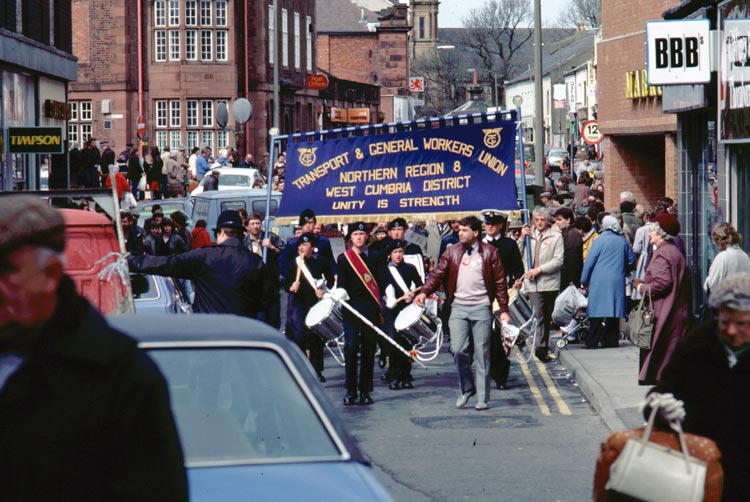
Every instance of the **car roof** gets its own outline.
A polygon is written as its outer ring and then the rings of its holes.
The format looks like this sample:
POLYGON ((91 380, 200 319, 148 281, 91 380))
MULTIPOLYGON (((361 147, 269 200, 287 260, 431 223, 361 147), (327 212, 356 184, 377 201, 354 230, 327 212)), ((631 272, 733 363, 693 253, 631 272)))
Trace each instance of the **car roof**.
POLYGON ((105 226, 112 226, 112 221, 102 214, 86 210, 74 209, 59 209, 64 219, 66 226, 90 226, 94 225, 105 226))
POLYGON ((314 395, 337 434, 345 446, 351 460, 367 463, 353 440, 343 426, 343 421, 331 403, 314 374, 309 362, 297 345, 289 340, 277 330, 259 321, 239 316, 226 314, 158 315, 111 315, 106 318, 112 327, 127 334, 138 341, 141 347, 147 349, 163 344, 194 344, 208 348, 239 344, 253 344, 283 353, 289 357, 309 391, 314 395))
POLYGON ((221 174, 231 174, 246 175, 250 176, 259 170, 258 169, 252 168, 227 167, 226 167, 221 168, 215 168, 221 174))
MULTIPOLYGON (((200 198, 217 199, 230 198, 265 197, 268 192, 266 189, 262 189, 244 188, 246 189, 222 190, 213 190, 206 192, 204 192, 194 195, 193 198, 200 198)), ((283 192, 272 191, 272 195, 281 196, 283 192)))

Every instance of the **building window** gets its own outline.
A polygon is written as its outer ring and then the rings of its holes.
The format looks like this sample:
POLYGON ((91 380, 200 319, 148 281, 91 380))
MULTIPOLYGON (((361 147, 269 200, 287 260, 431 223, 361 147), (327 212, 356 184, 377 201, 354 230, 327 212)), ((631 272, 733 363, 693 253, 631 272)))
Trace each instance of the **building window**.
POLYGON ((180 26, 180 9, 179 0, 169 0, 169 26, 180 26))
POLYGON ((228 131, 224 130, 218 130, 216 134, 217 134, 217 144, 218 148, 223 149, 229 146, 228 141, 228 131))
POLYGON ((288 44, 288 15, 286 9, 281 9, 281 30, 282 52, 282 65, 286 67, 289 63, 288 44))
POLYGON ((167 120, 167 100, 157 100, 155 103, 156 127, 159 128, 166 128, 168 123, 167 120))
POLYGON ((211 127, 214 125, 213 114, 213 101, 201 101, 202 113, 202 123, 201 121, 203 127, 211 127))
POLYGON ((200 5, 200 26, 212 26, 211 0, 201 0, 200 5))
POLYGON ((169 123, 170 127, 180 127, 181 109, 181 105, 180 101, 173 100, 169 102, 169 123))
POLYGON ((209 130, 203 130, 205 131, 201 131, 201 143, 206 146, 212 149, 213 151, 213 131, 209 130))
POLYGON ((186 60, 193 61, 197 60, 197 30, 186 30, 185 34, 186 36, 186 60))
POLYGON ((167 145, 167 131, 161 131, 156 131, 156 137, 155 135, 156 140, 156 144, 162 152, 167 145))
POLYGON ((197 26, 197 0, 186 0, 185 7, 185 24, 188 26, 197 26))
POLYGON ((213 59, 212 42, 212 31, 208 30, 201 30, 201 59, 204 61, 209 61, 213 59))
POLYGON ((275 30, 276 22, 275 15, 273 6, 269 4, 268 11, 268 47, 269 51, 268 55, 270 64, 273 65, 275 52, 277 44, 276 37, 276 28, 275 30))
POLYGON ((308 72, 312 72, 312 20, 310 16, 306 16, 306 68, 308 72))
POLYGON ((216 30, 216 61, 227 61, 228 57, 227 52, 227 42, 228 32, 224 30, 216 30))
POLYGON ((80 113, 80 121, 84 122, 85 121, 92 121, 92 101, 79 101, 80 113))
POLYGON ((155 0, 154 5, 154 25, 158 27, 166 26, 166 0, 155 0))
POLYGON ((69 123, 68 126, 68 135, 67 139, 71 145, 73 141, 74 142, 78 143, 79 141, 78 124, 69 123))
POLYGON ((299 70, 301 65, 300 46, 301 41, 300 24, 300 14, 296 12, 294 14, 294 63, 295 69, 299 70))
POLYGON ((227 0, 216 0, 216 11, 215 16, 216 26, 227 26, 227 0))
POLYGON ((80 129, 81 141, 84 142, 86 141, 92 137, 92 124, 90 123, 85 123, 80 125, 80 129))
POLYGON ((181 142, 181 131, 177 130, 173 130, 169 132, 170 138, 170 145, 171 149, 176 149, 180 146, 181 142))
POLYGON ((419 21, 419 38, 424 40, 425 36, 425 18, 420 16, 419 21))
POLYGON ((155 61, 166 61, 166 32, 163 30, 155 30, 155 46, 154 48, 155 52, 155 61))
POLYGON ((194 148, 198 146, 198 131, 187 131, 186 136, 187 149, 190 151, 194 148))
POLYGON ((169 61, 179 61, 180 57, 180 32, 177 30, 169 30, 169 61))
POLYGON ((198 100, 186 100, 186 123, 187 127, 199 127, 198 118, 198 100))
POLYGON ((78 119, 78 102, 76 101, 72 101, 70 102, 71 108, 71 115, 70 120, 71 122, 79 120, 78 119))

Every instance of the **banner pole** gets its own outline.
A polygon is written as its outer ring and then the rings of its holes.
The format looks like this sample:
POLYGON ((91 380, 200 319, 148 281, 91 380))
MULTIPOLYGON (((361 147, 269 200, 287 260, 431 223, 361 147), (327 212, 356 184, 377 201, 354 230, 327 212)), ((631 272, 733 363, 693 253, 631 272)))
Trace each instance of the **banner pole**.
MULTIPOLYGON (((517 129, 519 148, 521 179, 523 220, 524 224, 529 225, 529 220, 527 202, 526 171, 524 159, 523 136, 523 125, 520 105, 516 107, 518 123, 517 129)), ((530 245, 530 235, 525 235, 525 245, 527 262, 529 269, 533 266, 532 261, 530 245)))

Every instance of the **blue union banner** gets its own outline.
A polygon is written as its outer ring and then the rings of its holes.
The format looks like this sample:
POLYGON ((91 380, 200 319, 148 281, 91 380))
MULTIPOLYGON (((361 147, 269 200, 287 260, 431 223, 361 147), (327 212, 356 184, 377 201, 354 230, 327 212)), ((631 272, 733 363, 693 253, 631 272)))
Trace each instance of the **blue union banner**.
POLYGON ((318 221, 323 223, 350 222, 357 220, 382 221, 398 216, 416 220, 440 220, 458 218, 490 208, 507 210, 518 209, 514 170, 515 130, 513 121, 495 121, 448 127, 416 129, 412 131, 349 137, 340 139, 295 143, 290 141, 286 149, 287 163, 284 194, 277 214, 277 224, 293 223, 304 209, 310 208, 316 213, 318 221))

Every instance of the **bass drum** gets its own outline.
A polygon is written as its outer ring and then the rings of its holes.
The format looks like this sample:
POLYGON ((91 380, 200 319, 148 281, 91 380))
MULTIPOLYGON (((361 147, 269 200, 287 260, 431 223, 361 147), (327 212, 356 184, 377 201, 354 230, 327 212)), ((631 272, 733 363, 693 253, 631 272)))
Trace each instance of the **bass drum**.
POLYGON ((395 320, 394 325, 395 330, 406 338, 412 346, 423 345, 430 342, 436 338, 441 329, 441 324, 437 317, 424 307, 420 307, 415 304, 411 304, 400 312, 395 320))
POLYGON ((321 337, 325 342, 334 341, 338 339, 343 333, 343 317, 340 305, 329 298, 324 298, 314 305, 309 311, 305 319, 306 326, 321 337))

